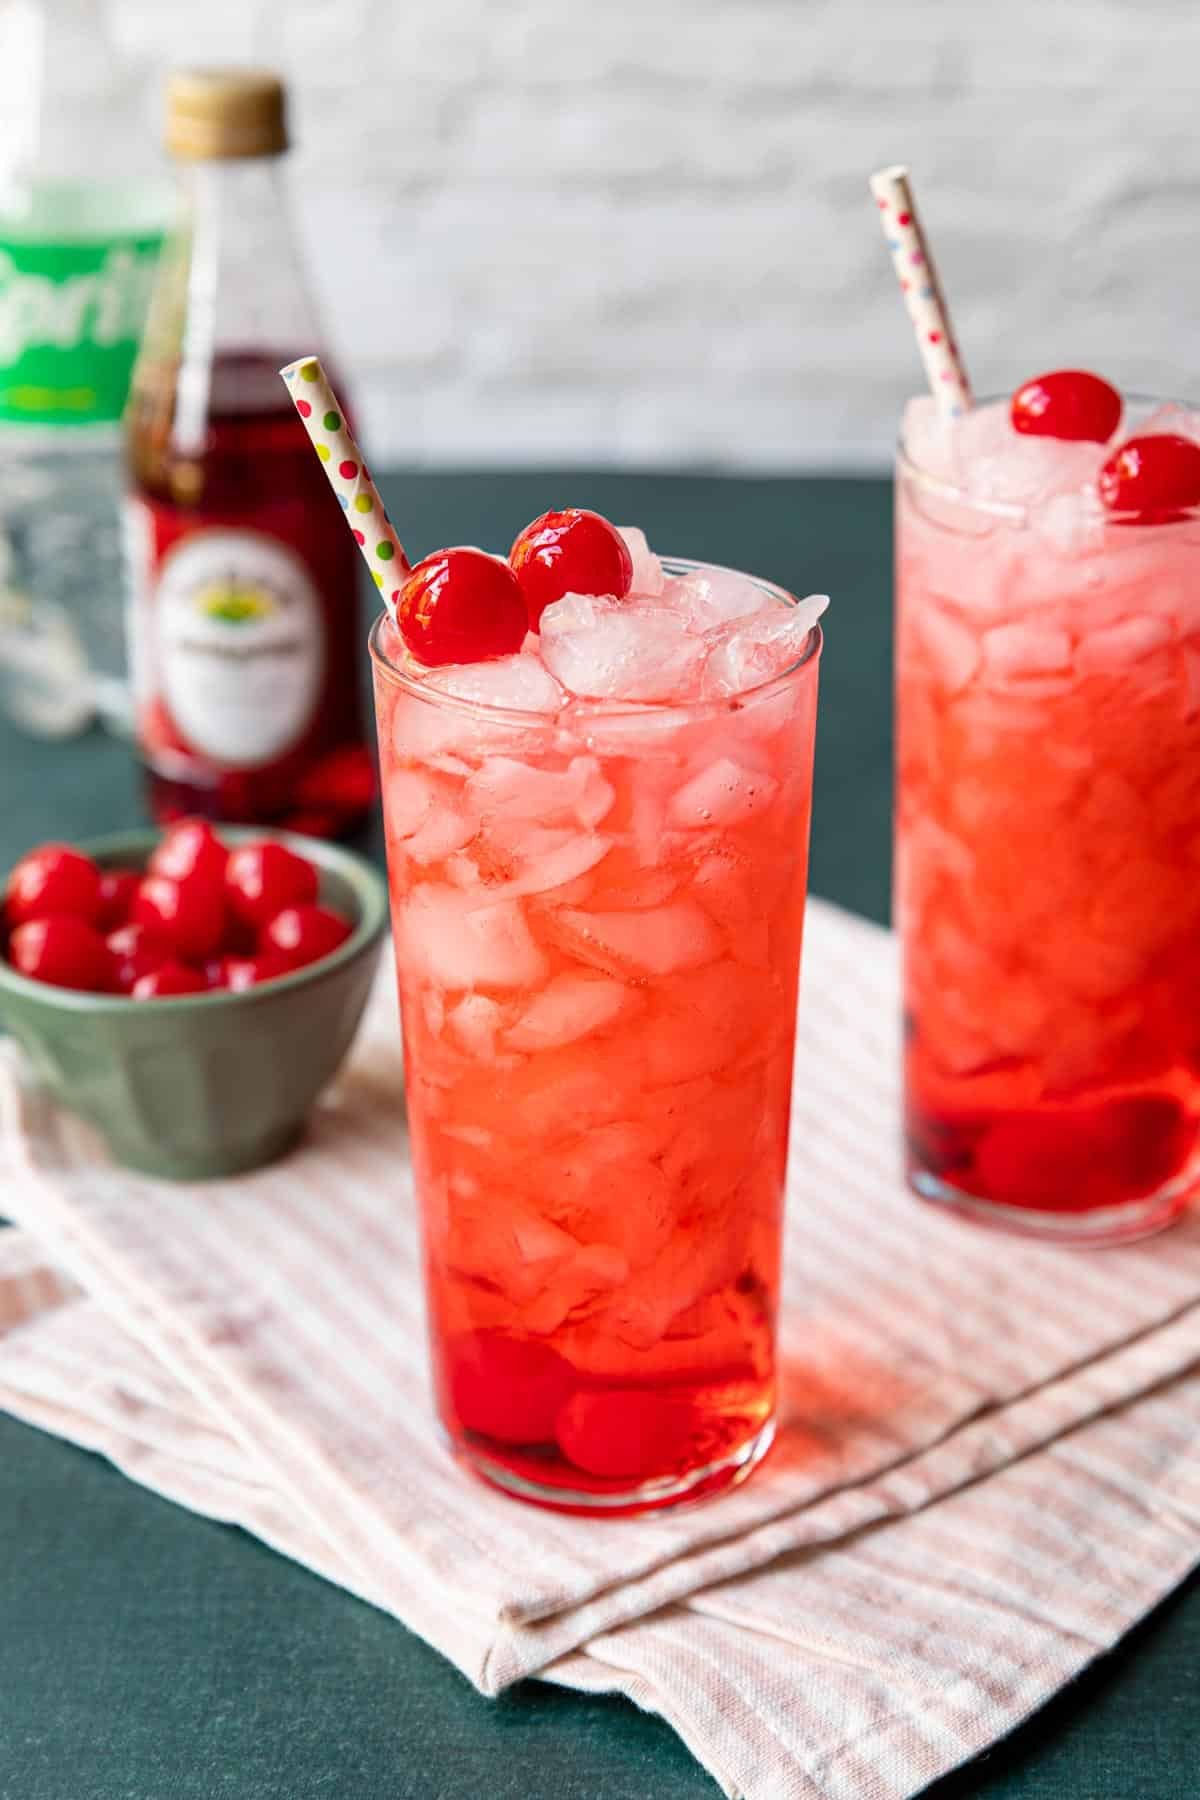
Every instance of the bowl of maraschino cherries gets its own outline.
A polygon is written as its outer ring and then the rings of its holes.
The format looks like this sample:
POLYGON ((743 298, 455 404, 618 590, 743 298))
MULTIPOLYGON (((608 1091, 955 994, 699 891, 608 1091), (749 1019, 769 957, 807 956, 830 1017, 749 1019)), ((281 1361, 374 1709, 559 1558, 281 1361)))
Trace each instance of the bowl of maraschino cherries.
POLYGON ((362 1015, 386 922, 386 888, 369 863, 343 848, 279 832, 222 829, 189 818, 159 834, 145 830, 84 844, 46 843, 31 850, 11 869, 3 890, 3 957, 0 961, 0 1022, 22 1043, 34 1072, 59 1102, 100 1129, 117 1161, 150 1173, 190 1180, 235 1173, 273 1159, 295 1142, 317 1093, 336 1072, 362 1015))

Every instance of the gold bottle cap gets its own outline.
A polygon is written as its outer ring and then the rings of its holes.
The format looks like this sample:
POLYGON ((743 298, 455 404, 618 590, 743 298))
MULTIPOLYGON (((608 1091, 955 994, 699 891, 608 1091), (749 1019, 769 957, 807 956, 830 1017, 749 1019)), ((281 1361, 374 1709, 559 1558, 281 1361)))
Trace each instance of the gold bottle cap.
POLYGON ((287 149, 284 84, 276 75, 264 70, 234 69, 202 69, 172 71, 167 83, 166 147, 173 156, 190 161, 275 155, 287 149))

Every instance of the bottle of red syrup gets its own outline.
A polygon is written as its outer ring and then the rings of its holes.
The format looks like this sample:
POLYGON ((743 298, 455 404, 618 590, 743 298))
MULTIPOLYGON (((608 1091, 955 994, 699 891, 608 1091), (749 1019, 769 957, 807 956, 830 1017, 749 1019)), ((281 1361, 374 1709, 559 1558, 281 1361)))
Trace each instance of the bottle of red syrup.
POLYGON ((284 86, 271 73, 198 70, 173 74, 167 89, 167 147, 181 167, 185 191, 181 225, 163 254, 125 419, 128 465, 129 650, 138 739, 152 813, 160 823, 188 814, 229 821, 272 822, 327 837, 353 829, 369 808, 375 780, 360 708, 359 556, 277 370, 320 340, 287 214, 281 176, 287 141, 284 86))

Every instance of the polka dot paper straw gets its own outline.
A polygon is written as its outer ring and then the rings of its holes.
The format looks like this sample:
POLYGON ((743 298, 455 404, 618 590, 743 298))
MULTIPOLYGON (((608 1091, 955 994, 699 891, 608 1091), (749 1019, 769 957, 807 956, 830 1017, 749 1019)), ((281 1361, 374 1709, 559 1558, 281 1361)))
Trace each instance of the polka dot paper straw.
POLYGON ((346 517, 348 524, 387 607, 394 619, 399 589, 411 566, 392 524, 319 360, 309 355, 279 370, 346 517))
POLYGON ((929 248, 920 224, 906 167, 894 166, 875 172, 869 182, 879 210, 880 220, 915 333, 930 387, 942 416, 957 417, 972 406, 971 391, 929 248))

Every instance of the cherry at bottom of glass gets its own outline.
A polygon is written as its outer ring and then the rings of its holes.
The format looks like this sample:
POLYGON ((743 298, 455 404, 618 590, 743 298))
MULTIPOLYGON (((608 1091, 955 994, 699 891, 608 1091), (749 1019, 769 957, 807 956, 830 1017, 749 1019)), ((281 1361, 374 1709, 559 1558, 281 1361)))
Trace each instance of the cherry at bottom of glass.
POLYGON ((950 1119, 922 1106, 910 1091, 906 1117, 907 1179, 917 1196, 974 1221, 1013 1234, 1084 1248, 1112 1247, 1161 1232, 1179 1219, 1200 1189, 1200 1148, 1197 1144, 1198 1119, 1174 1097, 1153 1094, 1098 1096, 1074 1108, 1031 1108, 983 1117, 950 1119))
POLYGON ((521 1449, 494 1441, 474 1432, 452 1433, 443 1420, 443 1431, 456 1458, 487 1483, 525 1501, 552 1510, 595 1516, 622 1516, 696 1503, 716 1496, 742 1483, 767 1455, 776 1435, 776 1418, 772 1407, 757 1423, 744 1418, 741 1433, 708 1460, 682 1470, 639 1480, 594 1478, 567 1462, 553 1447, 521 1449))
POLYGON ((438 1415, 452 1451, 478 1476, 516 1496, 554 1509, 605 1515, 654 1509, 707 1498, 740 1482, 766 1454, 774 1435, 776 1391, 773 1323, 761 1311, 750 1334, 736 1340, 729 1334, 696 1360, 690 1373, 651 1374, 632 1352, 621 1368, 610 1354, 604 1368, 587 1371, 568 1362, 546 1338, 485 1330, 445 1331, 435 1318, 430 1339, 438 1415))

